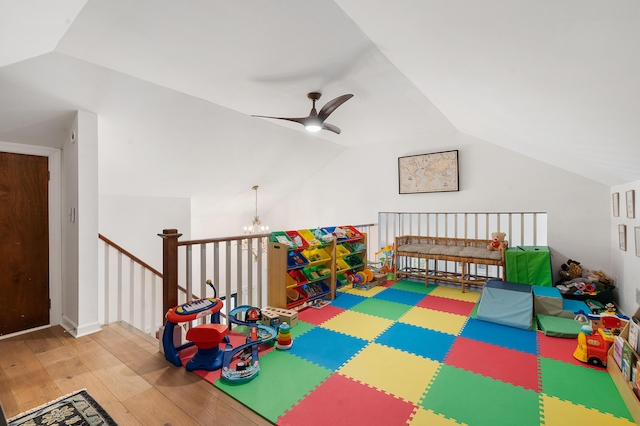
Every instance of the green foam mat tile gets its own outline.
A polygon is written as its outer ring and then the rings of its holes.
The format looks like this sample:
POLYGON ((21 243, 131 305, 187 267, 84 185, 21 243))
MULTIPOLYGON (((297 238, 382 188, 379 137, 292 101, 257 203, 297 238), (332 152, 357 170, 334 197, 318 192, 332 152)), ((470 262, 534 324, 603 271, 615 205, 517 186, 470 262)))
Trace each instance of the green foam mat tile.
POLYGON ((542 392, 551 396, 603 412, 609 413, 615 416, 633 420, 614 383, 607 371, 583 367, 544 357, 540 357, 542 392))
POLYGON ((213 384, 218 388, 272 422, 276 422, 279 417, 332 374, 331 370, 316 365, 283 351, 274 350, 259 358, 261 372, 252 381, 241 384, 231 384, 219 379, 213 384))
POLYGON ((428 294, 436 288, 437 286, 430 284, 426 287, 424 282, 419 282, 413 281, 403 280, 394 284, 389 287, 397 290, 401 290, 413 292, 423 294, 428 294))
POLYGON ((475 305, 469 316, 471 318, 477 319, 477 312, 479 307, 480 301, 480 300, 477 301, 475 305))
POLYGON ((315 325, 302 321, 298 321, 298 322, 295 326, 291 328, 291 335, 292 339, 294 339, 307 332, 315 327, 315 325))
POLYGON ((412 306, 404 304, 388 301, 372 298, 370 298, 351 308, 351 311, 354 311, 391 320, 397 320, 412 308, 412 306))
POLYGON ((539 396, 534 390, 529 390, 450 366, 444 364, 428 389, 420 405, 426 410, 432 410, 436 413, 468 425, 479 426, 511 425, 526 426, 539 426, 541 422, 539 407, 539 396))

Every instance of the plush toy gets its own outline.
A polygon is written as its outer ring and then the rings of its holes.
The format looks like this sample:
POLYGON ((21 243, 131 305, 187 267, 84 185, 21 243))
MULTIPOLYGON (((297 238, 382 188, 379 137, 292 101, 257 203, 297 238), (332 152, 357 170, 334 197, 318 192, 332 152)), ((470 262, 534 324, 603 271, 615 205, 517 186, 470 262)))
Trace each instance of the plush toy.
POLYGON ((506 233, 500 232, 495 232, 491 234, 492 239, 491 243, 487 245, 487 249, 491 251, 496 250, 506 250, 508 243, 504 238, 506 237, 506 233))
POLYGON ((561 265, 561 269, 558 274, 565 280, 572 280, 577 278, 582 277, 582 268, 579 262, 569 259, 566 263, 561 265))

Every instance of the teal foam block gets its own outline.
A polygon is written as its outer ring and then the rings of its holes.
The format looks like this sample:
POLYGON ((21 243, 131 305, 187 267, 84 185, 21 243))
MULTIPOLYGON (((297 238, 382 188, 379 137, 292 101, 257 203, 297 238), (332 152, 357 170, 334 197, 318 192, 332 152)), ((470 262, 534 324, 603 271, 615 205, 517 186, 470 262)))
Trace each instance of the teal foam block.
POLYGON ((533 297, 530 285, 496 281, 490 281, 485 285, 480 301, 477 312, 477 319, 511 327, 528 330, 532 329, 533 307, 533 297))

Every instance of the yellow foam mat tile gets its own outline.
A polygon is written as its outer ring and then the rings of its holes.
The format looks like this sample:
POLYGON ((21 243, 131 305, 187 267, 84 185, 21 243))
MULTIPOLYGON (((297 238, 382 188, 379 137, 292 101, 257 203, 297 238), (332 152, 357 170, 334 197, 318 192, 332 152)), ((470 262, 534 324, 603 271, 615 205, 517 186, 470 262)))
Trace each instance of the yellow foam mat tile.
POLYGON ((440 366, 438 362, 375 343, 371 343, 354 357, 340 369, 339 373, 389 394, 415 404, 419 402, 425 390, 425 384, 431 383, 440 366))
POLYGON ((431 410, 426 410, 419 408, 413 416, 407 423, 408 425, 413 426, 458 426, 460 425, 469 426, 465 423, 460 423, 452 419, 448 419, 442 415, 437 414, 431 410))
MULTIPOLYGON (((545 426, 589 425, 626 426, 631 426, 636 424, 628 420, 616 417, 611 414, 601 412, 594 409, 590 409, 583 406, 572 404, 571 402, 558 399, 558 398, 543 394, 541 395, 542 411, 545 426)), ((596 388, 593 392, 597 392, 596 388)))
POLYGON ((321 327, 370 341, 374 339, 382 333, 393 324, 393 320, 377 317, 353 311, 346 311, 322 323, 321 327))
POLYGON ((429 293, 431 296, 435 296, 463 301, 472 302, 477 302, 481 295, 481 292, 465 290, 467 292, 462 293, 461 289, 448 287, 439 286, 429 293))
POLYGON ((458 335, 464 326, 467 319, 467 317, 450 313, 437 311, 425 308, 415 307, 411 309, 403 316, 398 320, 401 322, 450 334, 458 335))
POLYGON ((364 289, 355 289, 351 287, 345 287, 342 291, 349 294, 366 297, 370 297, 374 296, 378 294, 386 289, 386 287, 376 286, 366 290, 364 289))

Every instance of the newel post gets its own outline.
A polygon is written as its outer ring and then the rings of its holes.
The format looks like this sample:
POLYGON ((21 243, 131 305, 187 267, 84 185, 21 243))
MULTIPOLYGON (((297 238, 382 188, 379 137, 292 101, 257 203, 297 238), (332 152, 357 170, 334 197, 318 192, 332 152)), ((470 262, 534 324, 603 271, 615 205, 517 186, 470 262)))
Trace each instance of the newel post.
POLYGON ((162 234, 158 234, 163 240, 163 312, 166 313, 169 309, 178 305, 178 239, 182 234, 178 233, 177 229, 165 229, 162 234))

